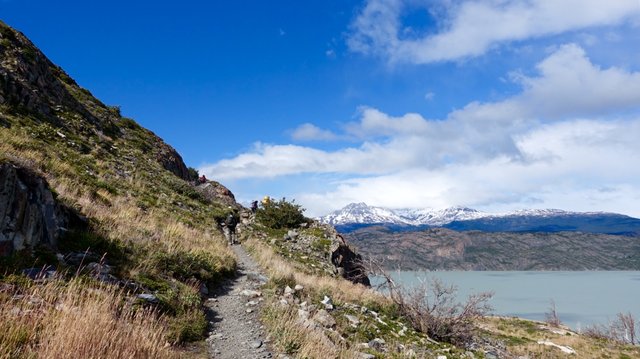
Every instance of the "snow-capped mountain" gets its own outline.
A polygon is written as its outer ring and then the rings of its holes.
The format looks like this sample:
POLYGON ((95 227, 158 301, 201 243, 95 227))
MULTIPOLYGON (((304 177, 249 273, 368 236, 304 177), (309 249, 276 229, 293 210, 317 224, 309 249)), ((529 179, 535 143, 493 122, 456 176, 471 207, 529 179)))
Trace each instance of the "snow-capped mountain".
POLYGON ((467 220, 487 217, 490 215, 473 209, 462 207, 454 207, 436 210, 432 209, 403 209, 395 210, 379 207, 369 206, 364 203, 353 203, 328 215, 318 218, 321 222, 333 225, 352 224, 357 223, 361 224, 380 223, 420 226, 422 225, 437 226, 460 220, 467 220))
POLYGON ((421 225, 440 226, 455 221, 468 220, 486 217, 490 215, 489 214, 465 207, 451 207, 444 209, 404 209, 396 210, 394 213, 404 219, 406 224, 417 225, 421 225))
POLYGON ((351 203, 343 208, 328 215, 319 218, 320 222, 335 225, 350 223, 380 223, 403 224, 408 224, 406 220, 391 210, 380 207, 369 206, 364 203, 351 203))
POLYGON ((444 209, 399 209, 395 210, 379 207, 369 206, 364 203, 353 203, 328 215, 318 218, 321 222, 333 225, 382 223, 415 226, 443 226, 453 222, 483 219, 511 218, 516 217, 532 217, 543 218, 580 215, 585 216, 601 215, 606 214, 601 212, 571 212, 555 209, 527 209, 501 213, 488 213, 465 207, 452 207, 444 209))

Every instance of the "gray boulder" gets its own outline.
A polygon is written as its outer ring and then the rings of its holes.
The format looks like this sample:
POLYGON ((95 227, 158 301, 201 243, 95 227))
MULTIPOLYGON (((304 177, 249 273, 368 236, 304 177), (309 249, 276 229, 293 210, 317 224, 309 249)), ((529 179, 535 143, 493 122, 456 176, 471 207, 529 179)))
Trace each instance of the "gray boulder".
POLYGON ((0 256, 8 255, 16 251, 33 248, 39 245, 45 245, 55 249, 59 238, 66 230, 71 220, 72 212, 59 204, 54 198, 45 179, 31 171, 14 165, 10 163, 1 163, 0 168, 0 256))

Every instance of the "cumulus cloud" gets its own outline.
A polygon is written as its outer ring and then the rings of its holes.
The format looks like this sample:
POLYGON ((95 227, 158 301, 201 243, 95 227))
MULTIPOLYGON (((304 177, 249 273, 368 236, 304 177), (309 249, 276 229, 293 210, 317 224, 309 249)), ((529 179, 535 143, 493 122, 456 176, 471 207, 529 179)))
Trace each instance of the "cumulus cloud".
MULTIPOLYGON (((344 172, 370 175, 390 173, 408 168, 434 168, 452 163, 469 163, 504 156, 513 159, 522 159, 522 150, 514 140, 544 123, 582 116, 592 116, 637 108, 640 103, 640 73, 627 72, 613 67, 602 69, 591 63, 582 49, 574 45, 565 45, 537 65, 539 73, 536 77, 515 76, 515 80, 523 86, 520 93, 502 101, 485 103, 473 102, 458 110, 452 111, 444 120, 430 120, 415 112, 395 117, 373 108, 361 107, 358 121, 344 124, 345 136, 361 139, 359 147, 349 147, 333 151, 326 151, 304 146, 259 144, 250 152, 200 168, 205 173, 209 173, 221 179, 233 179, 251 177, 270 177, 302 173, 319 173, 344 172)), ((293 131, 293 138, 299 140, 329 140, 337 138, 336 134, 307 123, 293 131)))
POLYGON ((610 121, 580 120, 561 122, 545 125, 516 139, 516 143, 528 161, 516 161, 506 156, 499 156, 480 163, 459 163, 447 165, 436 169, 411 169, 380 176, 355 178, 342 181, 333 189, 320 193, 302 193, 299 198, 309 209, 310 213, 325 214, 330 209, 366 199, 369 204, 394 208, 421 207, 442 208, 457 205, 465 205, 492 211, 499 211, 515 208, 566 208, 570 204, 572 210, 610 210, 640 216, 636 203, 640 198, 640 186, 636 180, 640 174, 640 167, 632 165, 629 160, 640 155, 640 142, 636 140, 640 133, 640 118, 629 120, 610 121))
POLYGON ((324 130, 310 123, 304 123, 292 131, 291 138, 296 141, 330 141, 338 139, 338 136, 332 132, 328 130, 324 130))
POLYGON ((619 24, 626 21, 637 21, 640 16, 640 5, 637 0, 619 0, 611 2, 604 2, 600 0, 500 0, 449 2, 443 12, 428 7, 426 2, 403 0, 368 0, 366 4, 351 26, 352 31, 347 43, 352 51, 383 56, 391 62, 426 63, 462 59, 482 55, 494 46, 504 43, 552 35, 587 28, 619 24), (401 16, 408 11, 431 11, 439 25, 435 30, 417 37, 405 38, 406 28, 401 22, 401 16))
POLYGON ((567 207, 561 203, 571 203, 573 209, 626 211, 640 216, 636 207, 628 205, 640 199, 640 168, 630 163, 640 155, 640 122, 640 74, 614 67, 602 68, 592 63, 581 47, 571 44, 560 47, 537 65, 535 76, 513 73, 510 78, 522 87, 520 92, 499 102, 472 102, 440 119, 428 119, 416 113, 394 116, 370 107, 360 107, 358 120, 343 125, 343 133, 333 133, 306 123, 292 133, 300 140, 332 139, 341 136, 357 140, 359 144, 329 151, 305 146, 257 144, 252 151, 199 168, 209 177, 226 180, 308 174, 337 174, 348 179, 331 184, 329 189, 296 195, 312 214, 321 214, 351 202, 365 200, 371 204, 392 207, 444 207, 452 205, 465 205, 496 209, 516 205, 523 207, 567 207))

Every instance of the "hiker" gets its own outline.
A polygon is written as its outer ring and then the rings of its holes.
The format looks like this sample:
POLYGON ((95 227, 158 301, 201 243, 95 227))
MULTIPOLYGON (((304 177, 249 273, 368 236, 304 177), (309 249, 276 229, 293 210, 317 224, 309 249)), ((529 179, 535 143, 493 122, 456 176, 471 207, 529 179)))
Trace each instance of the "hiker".
POLYGON ((252 213, 255 214, 258 208, 258 201, 256 200, 251 203, 251 207, 250 208, 252 213))
POLYGON ((202 184, 206 183, 207 181, 207 180, 204 174, 198 178, 199 183, 202 184))
POLYGON ((238 222, 234 211, 228 214, 228 215, 223 223, 223 231, 226 238, 229 244, 229 245, 233 245, 237 243, 236 227, 238 222))
POLYGON ((263 208, 267 207, 271 202, 271 198, 269 196, 265 196, 262 200, 262 204, 263 208))

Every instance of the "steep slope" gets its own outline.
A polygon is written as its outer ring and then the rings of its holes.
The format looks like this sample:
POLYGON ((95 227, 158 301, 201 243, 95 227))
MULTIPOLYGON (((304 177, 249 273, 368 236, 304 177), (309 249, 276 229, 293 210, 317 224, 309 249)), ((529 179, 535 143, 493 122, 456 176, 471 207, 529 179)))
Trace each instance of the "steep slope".
MULTIPOLYGON (((0 165, 4 170, 0 191, 3 203, 1 224, 0 289, 17 295, 29 289, 28 283, 14 278, 13 273, 52 276, 64 282, 80 275, 79 284, 65 289, 66 283, 52 285, 51 294, 39 299, 43 305, 35 322, 24 322, 15 315, 23 309, 2 312, 5 332, 14 330, 30 332, 25 356, 37 355, 45 340, 65 342, 65 333, 84 332, 83 328, 70 327, 55 333, 43 332, 55 327, 58 320, 71 320, 54 312, 55 296, 86 298, 85 311, 101 304, 84 294, 90 289, 108 296, 111 290, 100 287, 106 284, 119 285, 134 296, 120 299, 124 292, 115 293, 115 307, 104 308, 106 317, 128 309, 117 306, 126 304, 147 307, 164 314, 163 319, 147 312, 151 337, 158 339, 149 346, 159 345, 158 355, 171 357, 172 353, 162 349, 166 342, 177 344, 203 339, 207 324, 200 302, 200 292, 217 285, 223 277, 234 272, 235 258, 218 231, 218 221, 226 216, 230 202, 197 190, 190 181, 198 172, 187 168, 179 154, 161 139, 132 120, 121 116, 118 107, 105 105, 80 86, 36 48, 25 36, 0 22, 0 165), (45 214, 65 208, 77 214, 81 224, 45 214), (31 192, 19 190, 32 182, 37 190, 31 192), (37 324, 52 319, 48 327, 37 324)), ((67 341, 71 346, 100 348, 98 343, 87 344, 88 336, 67 341)), ((128 326, 105 324, 114 330, 100 339, 109 342, 128 326)), ((24 304, 2 294, 0 306, 10 308, 24 304)), ((16 342, 14 350, 22 351, 22 342, 16 342)), ((223 186, 215 184, 219 192, 225 192, 223 186)), ((88 358, 98 354, 84 353, 88 358)))

